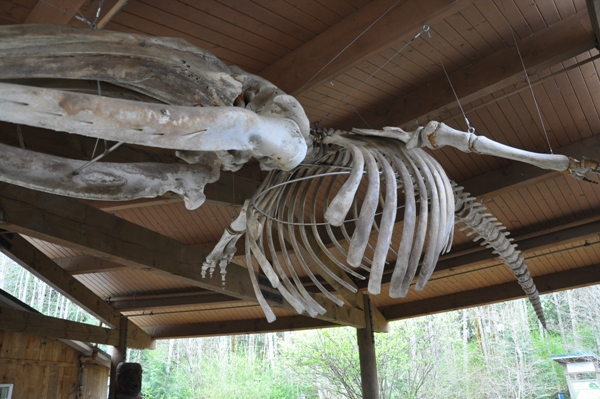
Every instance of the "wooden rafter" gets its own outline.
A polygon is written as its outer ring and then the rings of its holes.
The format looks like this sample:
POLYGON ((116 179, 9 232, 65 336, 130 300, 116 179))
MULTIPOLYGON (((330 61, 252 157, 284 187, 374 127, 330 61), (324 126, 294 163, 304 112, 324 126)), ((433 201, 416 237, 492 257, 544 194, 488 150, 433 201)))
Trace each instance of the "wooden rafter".
MULTIPOLYGON (((408 302, 381 308, 382 312, 388 320, 396 320, 477 306, 492 303, 517 299, 526 297, 517 282, 510 282, 472 290, 416 301, 408 302)), ((587 286, 600 283, 600 265, 593 265, 535 277, 536 286, 541 294, 545 294, 557 291, 587 286)))
POLYGON ((260 75, 269 80, 285 91, 298 96, 309 91, 357 65, 371 56, 380 52, 395 43, 410 40, 420 31, 425 23, 434 24, 470 5, 475 0, 430 0, 426 1, 410 0, 399 2, 395 0, 376 0, 362 8, 262 71, 260 75))
POLYGON ((143 296, 132 299, 122 299, 109 302, 113 308, 122 312, 126 312, 148 310, 152 310, 164 308, 172 308, 183 307, 193 305, 199 305, 208 304, 212 305, 224 303, 229 303, 240 300, 227 295, 207 292, 199 293, 187 293, 183 295, 164 296, 147 298, 143 296))
MULTIPOLYGON (((111 327, 118 328, 119 324, 119 316, 115 315, 115 310, 80 282, 66 272, 38 249, 18 234, 8 233, 0 236, 0 251, 19 264, 27 270, 78 305, 111 327)), ((147 348, 151 346, 152 338, 132 322, 128 331, 128 339, 133 347, 140 348, 147 348)))
POLYGON ((43 1, 39 0, 25 20, 24 23, 49 24, 67 24, 72 18, 71 14, 75 14, 85 2, 85 0, 59 0, 43 1), (68 13, 62 10, 68 11, 68 13))
POLYGON ((600 0, 586 0, 586 3, 590 20, 596 39, 596 45, 598 45, 600 37, 600 0))
POLYGON ((274 323, 269 323, 264 319, 238 320, 232 321, 216 322, 198 323, 178 325, 170 325, 147 327, 146 330, 158 339, 228 335, 271 332, 282 331, 293 331, 307 329, 334 327, 339 325, 322 320, 299 316, 290 316, 288 317, 280 317, 274 323))
MULTIPOLYGON (((570 222, 563 225, 556 225, 550 228, 526 235, 522 237, 516 237, 514 243, 518 245, 518 249, 530 253, 538 252, 546 249, 581 241, 596 236, 600 230, 600 215, 570 222)), ((451 253, 441 257, 436 266, 434 274, 446 270, 451 269, 456 272, 462 269, 473 267, 477 265, 494 259, 498 259, 498 255, 494 254, 491 249, 485 248, 480 246, 476 246, 457 253, 451 253)), ((386 266, 382 281, 389 284, 395 262, 389 262, 386 266)), ((367 283, 362 281, 358 284, 360 288, 366 288, 367 283)))
POLYGON ((97 273, 111 271, 115 271, 120 269, 127 268, 124 265, 88 255, 81 255, 73 257, 53 259, 53 261, 61 267, 64 271, 70 275, 97 273))
MULTIPOLYGON (((520 41, 518 45, 525 65, 529 74, 534 74, 594 48, 595 40, 589 29, 584 26, 588 19, 586 11, 582 11, 520 41)), ((450 74, 450 79, 462 103, 468 103, 481 98, 507 86, 524 80, 522 65, 516 47, 512 46, 496 52, 462 69, 450 74)), ((374 127, 411 125, 417 119, 423 124, 429 120, 434 120, 444 113, 457 107, 457 102, 447 79, 444 77, 419 90, 362 116, 374 127)))
POLYGON ((2 306, 0 309, 0 325, 2 330, 19 332, 47 336, 54 338, 74 340, 85 342, 113 345, 118 344, 119 337, 119 331, 62 319, 46 316, 36 313, 14 309, 2 306))
MULTIPOLYGON (((458 183, 468 192, 473 196, 483 199, 487 199, 501 195, 514 190, 541 182, 545 180, 552 179, 557 176, 557 172, 541 169, 532 165, 516 162, 504 167, 488 172, 460 182, 458 183)), ((600 136, 596 135, 562 147, 555 149, 555 153, 564 155, 578 159, 585 157, 595 159, 600 157, 600 136)))
MULTIPOLYGON (((7 184, 0 184, 0 207, 2 214, 0 223, 5 229, 24 234, 53 243, 67 246, 132 267, 155 273, 202 288, 252 302, 257 301, 245 268, 232 263, 228 267, 228 277, 223 285, 218 274, 202 279, 200 271, 200 267, 207 254, 196 247, 185 244, 96 209, 78 201, 53 195, 29 190, 7 184)), ((314 299, 326 309, 328 313, 317 317, 334 323, 362 328, 364 321, 363 311, 349 306, 339 307, 319 295, 315 295, 314 299)), ((283 304, 273 303, 273 307, 294 311, 284 300, 283 304)), ((379 324, 376 331, 385 331, 387 326, 379 324)), ((263 289, 269 291, 268 286, 263 289)))

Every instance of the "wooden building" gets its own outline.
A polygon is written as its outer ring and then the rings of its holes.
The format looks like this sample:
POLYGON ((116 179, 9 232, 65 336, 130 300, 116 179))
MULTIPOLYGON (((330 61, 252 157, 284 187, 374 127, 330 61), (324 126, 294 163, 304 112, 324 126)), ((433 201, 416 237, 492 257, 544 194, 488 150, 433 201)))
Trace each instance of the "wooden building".
MULTIPOLYGON (((110 367, 110 357, 105 353, 94 348, 89 344, 63 339, 56 339, 45 335, 39 330, 33 334, 14 331, 5 331, 0 329, 0 384, 12 384, 12 399, 19 399, 38 398, 42 399, 61 398, 73 398, 98 399, 107 397, 107 384, 110 367)), ((0 294, 0 303, 4 309, 14 309, 36 313, 34 309, 5 293, 0 294)))
MULTIPOLYGON (((108 15, 104 29, 181 38, 210 51, 225 62, 264 77, 300 101, 311 120, 333 128, 400 126, 407 129, 434 119, 467 131, 467 126, 455 95, 477 133, 517 148, 598 159, 600 155, 600 91, 598 39, 598 0, 247 0, 105 0, 102 16, 108 15)), ((129 347, 146 348, 156 339, 307 329, 344 325, 363 329, 372 324, 374 332, 384 331, 388 321, 524 297, 511 272, 489 251, 457 230, 452 251, 440 259, 430 282, 422 292, 411 290, 406 298, 389 298, 386 287, 365 306, 361 296, 343 307, 329 306, 327 314, 314 318, 296 314, 287 302, 272 302, 277 321, 267 323, 250 286, 241 244, 228 270, 226 283, 222 286, 219 275, 202 279, 199 265, 264 176, 253 162, 234 175, 224 172, 218 182, 206 187, 207 202, 196 211, 187 211, 180 199, 171 197, 115 203, 77 201, 0 183, 0 243, 2 251, 103 321, 111 329, 90 329, 71 322, 68 331, 72 339, 117 345, 125 316, 129 322, 129 347)), ((540 293, 600 283, 600 185, 499 158, 463 153, 446 148, 432 152, 453 180, 480 199, 506 227, 525 256, 540 293)), ((85 26, 71 15, 75 6, 84 17, 94 20, 98 0, 0 0, 0 24, 49 23, 85 26)), ((18 147, 20 136, 28 149, 76 159, 90 159, 96 141, 81 136, 1 123, 0 142, 18 147)), ((124 145, 105 159, 115 162, 130 161, 178 162, 172 152, 124 145)), ((317 293, 313 282, 301 275, 308 290, 317 293)), ((393 261, 382 279, 389 284, 393 261)), ((50 326, 55 321, 41 317, 39 323, 50 326)), ((366 290, 365 282, 354 282, 362 292, 366 290)), ((264 292, 278 293, 264 285, 264 292)), ((0 314, 0 327, 7 314, 0 314)))

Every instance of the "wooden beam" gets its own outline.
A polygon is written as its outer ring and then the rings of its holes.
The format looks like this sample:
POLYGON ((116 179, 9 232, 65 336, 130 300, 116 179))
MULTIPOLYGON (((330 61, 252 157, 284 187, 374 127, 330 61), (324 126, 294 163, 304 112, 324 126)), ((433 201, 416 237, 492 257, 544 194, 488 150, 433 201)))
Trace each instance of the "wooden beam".
POLYGON ((260 75, 269 80, 286 92, 298 96, 305 93, 339 75, 394 44, 412 39, 422 28, 425 23, 434 24, 472 4, 474 0, 430 0, 426 1, 408 0, 399 3, 395 0, 375 0, 357 11, 262 71, 260 75))
POLYGON ((596 45, 598 48, 598 43, 600 43, 600 0, 586 0, 586 3, 590 20, 594 33, 596 40, 596 45))
MULTIPOLYGON (((357 341, 359 352, 359 358, 361 378, 362 397, 366 398, 379 399, 380 397, 375 346, 374 341, 375 340, 369 312, 366 312, 366 327, 363 329, 357 329, 357 341)), ((370 299, 368 294, 364 294, 364 308, 368 309, 372 308, 370 299)))
MULTIPOLYGON (((599 215, 588 219, 586 223, 579 224, 571 222, 561 226, 555 226, 549 229, 540 231, 535 234, 531 234, 525 237, 516 237, 514 243, 518 245, 519 250, 529 253, 535 253, 546 249, 553 248, 584 240, 591 237, 597 236, 600 231, 600 214, 596 214, 599 215)), ((470 252, 461 256, 454 257, 450 257, 440 260, 436 266, 435 272, 451 269, 455 270, 459 268, 470 267, 480 263, 487 262, 493 259, 499 259, 497 254, 493 254, 491 249, 478 247, 476 252, 470 252)))
MULTIPOLYGON (((0 236, 0 251, 31 273, 106 324, 117 329, 119 325, 119 316, 115 316, 115 310, 80 282, 66 272, 38 249, 18 234, 10 233, 0 236)), ((137 326, 131 323, 129 330, 129 335, 128 339, 131 347, 142 349, 150 347, 153 339, 137 326)))
POLYGON ((65 258, 57 258, 52 260, 57 264, 66 272, 70 275, 85 274, 107 272, 113 271, 126 268, 124 265, 95 257, 87 255, 82 255, 78 256, 65 258))
POLYGON ((79 9, 85 2, 85 0, 55 0, 43 1, 39 0, 25 20, 24 23, 29 24, 67 24, 72 18, 72 14, 76 14, 79 9))
MULTIPOLYGON (((384 307, 380 309, 388 320, 397 320, 471 307, 517 299, 526 298, 522 289, 516 281, 462 292, 417 301, 405 302, 395 305, 384 307)), ((541 294, 545 294, 557 291, 588 286, 600 283, 600 264, 534 277, 538 289, 541 294)))
POLYGON ((12 331, 32 334, 50 337, 60 339, 65 339, 109 345, 114 345, 118 344, 119 336, 119 331, 52 317, 46 316, 36 313, 13 309, 4 306, 0 306, 0 329, 7 331, 12 331))
POLYGON ((141 298, 111 301, 110 304, 114 309, 121 312, 125 312, 146 310, 166 308, 174 308, 186 306, 208 304, 213 305, 221 303, 229 303, 233 301, 239 301, 239 299, 222 294, 206 292, 197 294, 193 293, 183 296, 176 296, 156 298, 141 298))
MULTIPOLYGON (((588 25, 587 11, 581 11, 576 14, 528 37, 519 42, 519 48, 529 74, 534 74, 594 48, 595 41, 588 25)), ((512 46, 489 55, 481 60, 450 74, 450 79, 462 103, 466 104, 505 87, 524 80, 522 65, 516 47, 512 46)), ((423 125, 429 120, 434 120, 442 114, 457 107, 457 102, 447 79, 444 77, 391 103, 378 108, 369 114, 363 115, 370 125, 379 128, 385 126, 401 126, 414 123, 417 118, 423 125)))
MULTIPOLYGON (((226 282, 222 285, 220 274, 216 273, 211 277, 202 278, 200 266, 206 257, 206 253, 194 246, 190 246, 99 210, 75 200, 35 191, 3 183, 0 187, 0 226, 10 231, 21 233, 53 243, 70 247, 97 256, 132 267, 155 273, 199 287, 247 301, 257 303, 256 298, 245 268, 232 263, 228 266, 226 282)), ((328 313, 316 317, 326 321, 360 328, 364 326, 363 311, 349 306, 339 307, 320 295, 314 295, 314 299, 326 309, 328 313)), ((294 310, 286 301, 282 303, 274 302, 272 306, 289 311, 294 310)), ((376 326, 378 332, 386 326, 376 326)), ((269 291, 268 286, 263 289, 269 291)))
POLYGON ((117 371, 118 367, 121 362, 126 362, 126 357, 128 345, 126 332, 129 326, 129 322, 127 318, 121 318, 119 325, 119 339, 117 345, 113 345, 111 352, 110 382, 108 399, 116 399, 116 395, 118 388, 118 382, 117 371))
POLYGON ((274 332, 285 331, 293 331, 320 328, 338 327, 340 325, 318 319, 304 316, 290 316, 286 317, 280 317, 272 323, 268 323, 265 319, 239 320, 231 321, 199 323, 179 325, 169 325, 148 327, 144 329, 157 339, 165 339, 191 337, 200 337, 230 335, 274 332))
MULTIPOLYGON (((600 208, 595 216, 566 223, 515 238, 514 243, 518 245, 519 250, 530 253, 538 252, 546 249, 581 241, 587 238, 596 236, 600 230, 600 208)), ((436 265, 434 274, 444 270, 452 269, 454 271, 468 267, 472 267, 478 264, 488 262, 494 259, 500 260, 497 255, 493 253, 491 249, 479 246, 474 246, 458 253, 452 253, 442 256, 436 265)), ((387 262, 382 280, 382 284, 390 282, 395 262, 387 262)), ((362 281, 357 285, 362 289, 367 288, 367 282, 362 281)))

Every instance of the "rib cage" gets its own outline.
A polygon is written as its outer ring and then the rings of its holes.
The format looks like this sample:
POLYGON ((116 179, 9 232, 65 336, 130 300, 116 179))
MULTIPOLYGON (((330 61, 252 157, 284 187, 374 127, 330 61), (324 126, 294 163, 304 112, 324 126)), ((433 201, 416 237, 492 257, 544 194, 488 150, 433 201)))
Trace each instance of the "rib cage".
POLYGON ((396 259, 388 292, 391 297, 405 297, 418 270, 415 289, 422 290, 433 272, 439 256, 450 250, 455 218, 478 234, 476 240, 481 239, 506 262, 527 294, 541 322, 545 322, 538 293, 520 254, 501 231, 504 227, 486 212, 486 208, 450 181, 437 161, 421 149, 406 149, 404 144, 395 139, 348 134, 340 131, 327 131, 306 161, 292 172, 272 171, 252 199, 247 211, 248 228, 246 240, 246 258, 256 293, 268 319, 276 319, 262 295, 251 264, 254 257, 271 283, 299 313, 305 311, 313 317, 325 311, 308 293, 300 280, 300 275, 307 275, 318 289, 329 299, 341 306, 344 302, 320 283, 316 275, 322 275, 335 290, 358 291, 341 273, 359 280, 369 279, 368 292, 379 295, 385 263, 396 259), (397 212, 404 206, 404 220, 399 238, 394 232, 397 212), (392 241, 400 243, 392 249, 392 241), (404 201, 398 201, 403 193, 404 201))

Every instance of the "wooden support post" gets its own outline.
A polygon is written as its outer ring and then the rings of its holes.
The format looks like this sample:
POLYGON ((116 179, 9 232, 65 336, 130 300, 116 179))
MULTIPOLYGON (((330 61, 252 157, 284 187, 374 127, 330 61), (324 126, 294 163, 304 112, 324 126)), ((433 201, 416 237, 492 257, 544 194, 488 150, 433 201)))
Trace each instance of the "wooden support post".
POLYGON ((119 325, 119 345, 112 347, 111 358, 110 383, 109 390, 109 399, 115 399, 116 397, 117 368, 120 363, 126 361, 127 341, 128 319, 125 317, 121 317, 119 325))
POLYGON ((359 350, 359 354, 361 375, 361 381, 363 398, 368 399, 379 399, 379 388, 375 348, 374 343, 374 334, 371 313, 371 302, 368 294, 364 294, 364 304, 365 324, 366 328, 361 329, 357 329, 357 338, 359 350))

